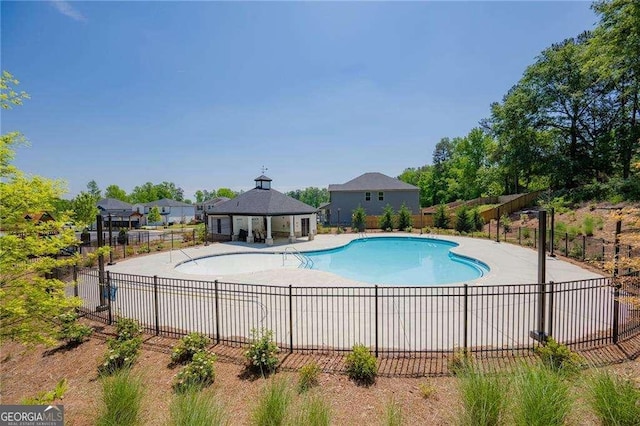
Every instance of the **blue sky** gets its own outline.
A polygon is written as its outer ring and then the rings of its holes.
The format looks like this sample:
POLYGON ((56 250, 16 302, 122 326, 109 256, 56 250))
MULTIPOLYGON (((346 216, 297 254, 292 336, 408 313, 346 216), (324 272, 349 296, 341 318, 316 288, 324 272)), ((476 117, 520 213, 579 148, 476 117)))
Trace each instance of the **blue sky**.
POLYGON ((588 2, 363 2, 335 3, 285 2, 1 2, 1 66, 15 75, 32 98, 22 107, 2 112, 2 132, 19 129, 30 141, 30 147, 19 148, 15 164, 28 173, 67 180, 70 198, 94 178, 102 189, 113 183, 130 192, 136 184, 170 181, 183 188, 188 199, 197 189, 228 188, 250 190, 263 165, 279 191, 345 182, 365 172, 378 171, 395 177, 406 168, 430 164, 433 148, 442 137, 464 136, 489 114, 490 103, 500 100, 545 47, 593 28, 597 20, 588 2))

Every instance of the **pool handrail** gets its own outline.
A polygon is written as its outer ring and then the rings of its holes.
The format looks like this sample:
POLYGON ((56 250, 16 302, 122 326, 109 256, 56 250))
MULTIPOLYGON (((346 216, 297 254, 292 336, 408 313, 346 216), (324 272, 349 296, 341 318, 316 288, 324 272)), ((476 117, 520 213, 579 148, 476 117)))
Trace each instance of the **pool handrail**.
POLYGON ((300 252, 293 246, 289 246, 282 252, 283 258, 283 266, 287 254, 290 253, 294 255, 301 263, 302 267, 305 269, 313 269, 314 263, 312 259, 306 255, 300 252))

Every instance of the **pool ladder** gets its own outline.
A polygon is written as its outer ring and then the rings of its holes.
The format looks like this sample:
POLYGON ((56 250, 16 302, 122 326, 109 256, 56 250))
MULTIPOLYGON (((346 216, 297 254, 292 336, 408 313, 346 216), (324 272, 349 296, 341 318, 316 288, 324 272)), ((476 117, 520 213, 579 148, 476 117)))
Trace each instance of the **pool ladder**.
POLYGON ((306 255, 298 251, 295 247, 290 246, 286 248, 282 254, 283 256, 283 266, 288 254, 292 254, 294 257, 300 261, 299 267, 306 269, 313 269, 314 263, 312 259, 306 255))

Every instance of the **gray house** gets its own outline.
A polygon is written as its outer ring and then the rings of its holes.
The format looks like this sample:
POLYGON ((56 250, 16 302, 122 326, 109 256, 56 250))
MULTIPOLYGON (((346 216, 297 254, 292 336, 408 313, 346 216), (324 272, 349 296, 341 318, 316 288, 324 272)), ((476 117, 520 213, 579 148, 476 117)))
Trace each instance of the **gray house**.
POLYGON ((419 197, 419 188, 377 172, 370 172, 357 177, 343 184, 335 184, 329 185, 330 203, 328 207, 327 222, 332 225, 350 225, 352 220, 352 213, 359 205, 364 208, 367 216, 377 216, 382 215, 384 207, 388 204, 397 212, 403 204, 414 214, 420 214, 419 197))
MULTIPOLYGON (((134 210, 132 205, 114 198, 103 198, 97 202, 96 206, 105 223, 110 219, 114 228, 138 228, 140 227, 142 215, 134 210)), ((91 227, 95 230, 95 222, 91 227)))

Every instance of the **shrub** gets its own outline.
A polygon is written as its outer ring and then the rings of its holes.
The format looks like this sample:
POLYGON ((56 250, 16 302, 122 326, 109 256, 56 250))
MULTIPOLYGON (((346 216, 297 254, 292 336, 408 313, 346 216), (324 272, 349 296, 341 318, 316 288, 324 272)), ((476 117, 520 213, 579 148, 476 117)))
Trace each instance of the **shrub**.
POLYGON ((377 373, 377 362, 375 356, 372 355, 367 347, 361 344, 357 344, 353 346, 352 351, 346 358, 346 365, 348 376, 355 381, 366 385, 374 383, 377 373))
POLYGON ((195 353, 205 350, 210 342, 209 338, 200 333, 194 332, 182 337, 176 347, 172 349, 171 358, 171 364, 182 364, 191 361, 195 353))
POLYGON ((298 413, 291 423, 296 425, 315 426, 328 426, 331 422, 331 411, 329 405, 318 395, 311 395, 313 396, 306 397, 297 411, 298 413))
POLYGON ((385 405, 384 422, 383 420, 384 425, 389 426, 399 426, 403 424, 403 419, 402 410, 400 405, 396 400, 390 399, 385 405))
POLYGON ((321 371, 320 367, 318 365, 314 360, 312 362, 303 366, 299 369, 298 390, 300 393, 304 392, 318 384, 318 377, 321 371))
POLYGON ((102 407, 100 408, 96 424, 100 426, 129 425, 136 425, 141 423, 140 413, 141 403, 143 396, 143 384, 140 379, 132 375, 127 371, 123 371, 111 377, 103 378, 102 383, 102 407))
POLYGON ((173 388, 178 392, 184 392, 190 389, 192 390, 201 389, 212 384, 215 378, 214 364, 217 358, 214 354, 203 351, 198 351, 193 356, 192 361, 187 364, 176 376, 173 388))
POLYGON ((590 215, 586 215, 583 219, 582 230, 583 230, 583 234, 587 236, 593 236, 594 227, 595 223, 593 216, 590 215))
POLYGON ((120 230, 117 237, 117 243, 122 245, 126 243, 128 243, 128 238, 127 231, 124 229, 120 229, 120 230))
POLYGON ((67 380, 63 378, 56 384, 55 388, 51 391, 44 391, 40 392, 34 397, 30 397, 24 398, 21 402, 21 404, 28 405, 48 405, 54 402, 54 401, 62 399, 68 388, 67 380))
POLYGON ((392 207, 388 204, 384 207, 383 211, 383 215, 380 217, 379 222, 379 228, 385 230, 389 230, 393 228, 393 220, 394 212, 392 207))
POLYGON ((449 214, 445 205, 441 203, 436 209, 434 215, 434 227, 443 229, 448 228, 449 224, 449 214))
POLYGON ((473 361, 470 355, 466 351, 459 349, 455 349, 451 356, 447 361, 448 370, 454 375, 456 375, 464 371, 470 367, 473 361))
POLYGON ((251 369, 259 371, 262 376, 274 372, 279 361, 277 355, 279 349, 273 340, 273 332, 270 330, 261 329, 260 331, 253 329, 251 330, 252 338, 252 342, 245 354, 247 360, 251 369))
POLYGON ((475 208, 471 210, 471 219, 470 221, 472 225, 472 229, 470 230, 478 232, 482 231, 484 226, 485 222, 482 216, 481 216, 478 208, 475 208))
POLYGON ((529 228, 523 228, 522 231, 522 237, 525 239, 529 239, 531 237, 531 233, 529 228))
POLYGON ((617 377, 605 371, 594 374, 588 380, 589 404, 600 420, 605 426, 614 425, 625 426, 638 425, 640 417, 640 391, 632 381, 617 377))
POLYGON ((102 375, 110 375, 120 370, 130 368, 135 362, 138 356, 142 341, 139 337, 126 340, 110 339, 107 341, 108 349, 103 362, 99 367, 99 373, 102 375))
POLYGON ((504 233, 507 233, 511 231, 512 222, 508 215, 502 215, 500 219, 500 223, 502 227, 504 233))
POLYGON ((358 208, 353 211, 352 216, 352 226, 355 232, 363 232, 365 228, 366 217, 366 213, 364 208, 359 204, 358 208))
POLYGON ((456 231, 462 233, 466 233, 472 230, 473 226, 471 220, 471 216, 468 208, 466 205, 462 205, 456 212, 456 220, 455 227, 456 231))
POLYGON ((541 365, 525 367, 515 377, 515 391, 513 412, 513 424, 520 426, 543 426, 564 425, 571 410, 572 403, 569 397, 568 386, 556 372, 541 365))
POLYGON ((218 426, 228 424, 227 415, 223 406, 214 394, 206 392, 200 392, 196 390, 189 390, 175 395, 170 407, 170 426, 198 425, 207 426, 218 426))
POLYGON ((584 361, 580 355, 572 351, 565 345, 557 343, 553 338, 548 338, 544 346, 540 346, 535 349, 536 354, 540 357, 544 365, 557 372, 575 373, 582 368, 584 361))
POLYGON ((487 375, 470 366, 461 370, 459 384, 461 397, 463 405, 463 409, 461 413, 461 424, 466 425, 499 425, 503 416, 504 404, 507 393, 503 383, 498 376, 487 375))
POLYGON ((60 329, 58 335, 58 339, 66 341, 69 345, 79 344, 83 342, 93 333, 93 329, 89 326, 77 323, 78 317, 77 313, 71 311, 57 316, 60 323, 60 329))
POLYGON ((139 323, 134 319, 123 317, 118 317, 116 320, 116 326, 117 340, 121 341, 133 339, 142 335, 143 329, 139 323))
POLYGON ((405 230, 408 228, 412 228, 413 224, 413 219, 410 210, 406 206, 404 202, 398 212, 397 223, 398 224, 397 228, 401 230, 405 230))
POLYGON ((292 398, 292 394, 290 389, 284 379, 271 379, 265 386, 258 401, 258 405, 254 409, 252 413, 252 424, 259 426, 274 426, 284 424, 289 406, 292 398))
POLYGON ((432 397, 435 393, 436 389, 431 382, 427 381, 419 384, 418 387, 420 394, 424 399, 428 399, 432 397))

